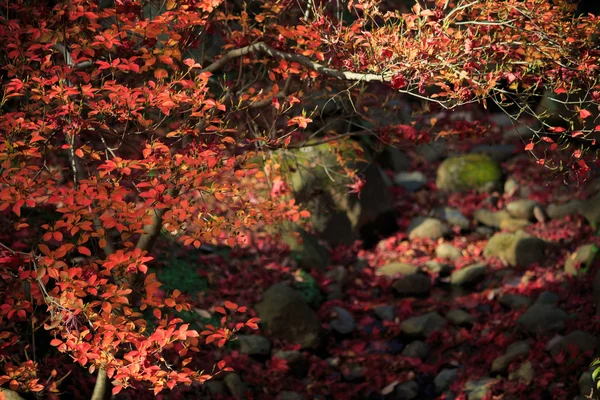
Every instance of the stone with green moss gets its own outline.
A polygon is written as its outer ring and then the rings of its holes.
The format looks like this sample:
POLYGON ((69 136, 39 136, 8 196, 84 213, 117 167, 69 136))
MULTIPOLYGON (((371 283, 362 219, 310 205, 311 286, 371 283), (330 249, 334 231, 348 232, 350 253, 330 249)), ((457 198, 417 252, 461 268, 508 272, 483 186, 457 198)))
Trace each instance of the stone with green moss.
POLYGON ((436 185, 441 190, 453 192, 460 192, 474 190, 481 192, 491 191, 500 187, 502 178, 502 171, 500 165, 487 154, 468 154, 466 155, 449 158, 440 164, 437 173, 436 185))
POLYGON ((588 244, 579 247, 571 254, 567 258, 565 262, 564 269, 567 274, 572 275, 576 275, 579 273, 585 274, 591 267, 593 263, 597 257, 599 249, 595 244, 588 244))

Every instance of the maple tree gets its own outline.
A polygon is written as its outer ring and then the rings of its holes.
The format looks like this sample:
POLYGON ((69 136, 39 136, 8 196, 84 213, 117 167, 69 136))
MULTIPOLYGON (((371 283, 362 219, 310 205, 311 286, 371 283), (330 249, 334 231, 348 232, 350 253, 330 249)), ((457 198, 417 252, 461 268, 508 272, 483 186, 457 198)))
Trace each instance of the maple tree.
MULTIPOLYGON (((110 379, 113 394, 139 381, 149 385, 156 393, 179 384, 201 383, 228 367, 222 360, 211 374, 195 368, 195 354, 214 341, 220 347, 240 328, 256 328, 256 321, 236 317, 247 309, 230 302, 214 310, 224 315, 221 326, 197 332, 169 313, 189 309, 185 296, 176 290, 163 296, 156 275, 148 272, 153 244, 163 236, 176 237, 185 247, 206 244, 243 245, 253 230, 286 220, 297 221, 309 215, 290 197, 281 168, 276 162, 257 163, 274 151, 330 143, 359 148, 356 142, 342 140, 365 131, 311 130, 321 111, 314 97, 337 101, 344 96, 354 104, 366 86, 375 82, 428 103, 429 107, 451 109, 474 103, 501 108, 518 120, 527 114, 541 121, 525 150, 550 152, 574 145, 572 169, 580 174, 589 170, 582 149, 595 146, 600 125, 593 123, 599 105, 598 51, 592 34, 598 31, 600 20, 590 14, 574 18, 569 4, 534 0, 474 1, 452 0, 426 1, 402 14, 384 3, 368 0, 341 2, 248 1, 198 0, 165 1, 117 0, 109 3, 81 0, 47 3, 23 0, 3 4, 0 23, 2 93, 0 99, 0 209, 5 233, 0 247, 1 347, 4 356, 0 383, 22 392, 57 392, 61 377, 38 377, 39 361, 22 356, 29 348, 18 330, 26 320, 36 329, 47 329, 53 338, 49 344, 98 376, 92 399, 101 399, 110 379), (570 111, 559 125, 551 125, 546 114, 534 108, 545 89, 570 111), (165 358, 169 350, 178 353, 174 362, 165 358), (152 310, 153 324, 149 324, 146 310, 152 310)), ((424 125, 399 125, 370 132, 388 144, 425 140, 424 125)), ((362 178, 340 158, 353 190, 360 191, 362 178)), ((444 135, 463 134, 469 127, 456 131, 435 125, 444 135)))

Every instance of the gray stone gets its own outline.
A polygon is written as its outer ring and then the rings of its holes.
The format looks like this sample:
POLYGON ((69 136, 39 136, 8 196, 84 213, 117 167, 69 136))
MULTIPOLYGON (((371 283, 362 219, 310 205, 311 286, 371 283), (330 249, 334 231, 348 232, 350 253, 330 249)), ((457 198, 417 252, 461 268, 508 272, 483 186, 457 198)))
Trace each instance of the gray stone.
POLYGON ((535 376, 535 372, 533 368, 533 364, 529 361, 525 361, 516 371, 511 372, 508 377, 510 381, 518 380, 526 384, 526 385, 530 385, 533 381, 535 376))
POLYGON ((428 162, 431 163, 436 162, 442 159, 447 153, 447 146, 445 142, 441 140, 438 140, 433 142, 425 144, 421 144, 416 147, 416 152, 421 156, 428 162))
POLYGON ((485 209, 479 209, 474 212, 473 217, 477 222, 483 225, 494 228, 499 229, 501 224, 503 220, 511 218, 506 210, 502 210, 495 212, 485 209))
POLYGON ((329 264, 329 252, 324 246, 320 244, 316 237, 298 226, 291 226, 281 238, 290 248, 291 255, 302 269, 323 271, 326 270, 329 264))
POLYGON ((458 369, 454 368, 450 369, 451 368, 442 369, 434 379, 434 386, 436 394, 440 394, 449 388, 456 379, 458 374, 458 369))
POLYGON ((513 178, 509 178, 505 181, 504 188, 504 193, 505 195, 510 197, 515 195, 519 190, 520 186, 518 182, 514 179, 513 178))
POLYGON ((581 353, 585 353, 589 352, 593 354, 598 347, 598 339, 594 336, 588 333, 581 331, 573 331, 561 339, 555 342, 549 346, 549 350, 552 355, 556 355, 563 351, 568 352, 570 347, 576 347, 581 353))
POLYGON ((321 325, 317 315, 310 307, 299 293, 286 284, 279 283, 272 286, 264 293, 262 301, 254 306, 264 327, 266 332, 274 338, 281 339, 294 343, 300 344, 303 348, 313 348, 318 346, 321 329, 321 325))
POLYGON ((491 373, 503 373, 507 372, 509 367, 511 363, 515 361, 519 358, 528 356, 531 350, 529 343, 526 341, 520 341, 509 345, 504 355, 498 357, 493 361, 491 369, 491 373))
POLYGON ((598 223, 600 222, 600 192, 598 194, 583 202, 579 208, 578 211, 588 222, 594 229, 598 227, 598 223))
POLYGON ((240 353, 248 355, 269 355, 271 350, 271 345, 270 341, 266 338, 262 336, 256 335, 238 335, 237 338, 239 342, 240 346, 240 353))
POLYGON ((545 256, 546 243, 542 240, 527 234, 521 231, 514 233, 498 233, 490 238, 484 250, 484 256, 487 258, 496 257, 509 266, 527 266, 542 261, 545 256))
POLYGON ((246 387, 241 378, 237 373, 228 373, 224 378, 224 383, 227 388, 232 396, 236 400, 242 400, 246 398, 245 394, 246 390, 246 387))
POLYGON ((499 299, 499 303, 509 308, 514 309, 527 308, 531 303, 531 299, 527 297, 519 295, 507 293, 502 295, 499 299))
POLYGON ((393 393, 392 398, 394 400, 412 400, 417 398, 419 391, 419 386, 416 382, 411 380, 397 385, 393 393))
POLYGON ((586 397, 584 398, 589 399, 591 394, 591 399, 595 399, 597 394, 596 384, 593 379, 592 374, 593 370, 589 370, 584 372, 580 377, 578 381, 581 396, 586 397))
POLYGON ((345 335, 351 333, 355 329, 356 325, 355 319, 351 313, 345 309, 341 307, 335 306, 332 310, 336 316, 334 320, 332 320, 330 324, 331 328, 341 334, 345 335))
POLYGON ((394 176, 394 182, 395 184, 404 188, 409 192, 414 192, 422 188, 426 185, 427 181, 426 176, 422 172, 418 171, 411 172, 400 172, 394 176))
POLYGON ((444 277, 450 275, 454 268, 453 266, 448 264, 442 263, 432 260, 428 261, 423 265, 432 273, 437 274, 444 277))
POLYGON ((431 312, 426 314, 404 320, 401 325, 401 329, 406 335, 426 337, 435 332, 441 330, 446 324, 446 320, 436 312, 431 312))
POLYGON ((467 266, 453 272, 450 277, 450 281, 453 285, 465 287, 469 287, 475 285, 480 282, 484 279, 487 273, 487 265, 480 263, 467 266))
POLYGON ((534 218, 534 208, 540 204, 534 200, 524 199, 519 199, 508 203, 506 206, 506 209, 510 215, 514 218, 520 219, 529 220, 534 218))
POLYGON ((448 207, 439 207, 434 210, 433 215, 434 217, 444 221, 451 226, 455 226, 463 229, 467 229, 470 227, 470 223, 469 219, 464 216, 460 211, 454 208, 448 207))
POLYGON ((516 232, 526 227, 530 224, 529 220, 524 219, 510 218, 501 220, 499 228, 503 231, 512 232, 516 232))
POLYGON ((417 340, 410 343, 404 348, 402 352, 402 356, 412 358, 416 358, 424 360, 429 356, 430 351, 430 347, 427 343, 417 340))
POLYGON ((535 303, 538 304, 543 304, 554 305, 558 304, 559 300, 559 296, 554 293, 547 291, 543 291, 538 297, 535 303))
POLYGON ((431 289, 431 279, 426 274, 419 273, 405 276, 398 279, 393 282, 392 287, 396 293, 400 296, 424 296, 429 294, 431 289))
POLYGON ((203 384, 209 394, 214 397, 221 396, 225 396, 226 394, 226 390, 227 390, 224 382, 223 381, 211 379, 203 384))
POLYGON ((469 154, 456 157, 451 157, 443 161, 438 168, 437 174, 436 185, 441 191, 458 192, 473 190, 481 192, 488 192, 498 188, 500 186, 502 177, 502 170, 496 161, 486 154, 469 154))
POLYGON ((598 254, 598 247, 593 244, 589 244, 578 247, 572 254, 570 254, 567 258, 565 262, 564 269, 567 274, 572 275, 576 275, 580 272, 584 272, 588 271, 598 254))
POLYGON ((374 312, 378 318, 384 321, 393 321, 395 318, 395 311, 393 306, 389 305, 380 305, 382 306, 377 306, 374 308, 374 312))
POLYGON ((453 260, 457 259, 462 257, 462 254, 460 250, 454 246, 448 243, 442 243, 436 247, 436 257, 444 259, 453 260))
POLYGON ((498 162, 502 162, 507 160, 514 156, 516 152, 516 146, 509 144, 496 144, 494 145, 481 145, 475 146, 471 149, 471 153, 481 153, 489 155, 492 159, 498 162))
POLYGON ((524 331, 531 334, 542 334, 563 331, 568 317, 567 313, 561 309, 554 307, 556 306, 541 304, 534 304, 523 314, 516 320, 516 323, 519 328, 524 331))
POLYGON ((452 309, 447 312, 445 318, 453 324, 457 326, 469 325, 474 322, 474 317, 467 312, 461 309, 452 309))
POLYGON ((408 230, 409 239, 422 238, 437 240, 447 235, 451 232, 448 226, 438 219, 426 217, 417 217, 411 221, 408 230))
POLYGON ((416 266, 405 263, 395 262, 393 263, 387 264, 381 267, 376 269, 376 274, 386 276, 392 278, 400 276, 406 276, 418 273, 418 269, 416 266))
POLYGON ((579 210, 582 206, 583 202, 579 200, 574 200, 567 203, 561 204, 552 204, 548 205, 546 211, 548 215, 551 219, 561 219, 569 215, 573 215, 577 214, 579 210))
POLYGON ((302 394, 297 392, 289 391, 282 391, 277 395, 277 400, 306 400, 306 397, 302 394))
POLYGON ((465 383, 464 390, 467 394, 467 400, 484 400, 488 394, 491 390, 492 386, 497 380, 487 377, 476 380, 471 380, 465 383))

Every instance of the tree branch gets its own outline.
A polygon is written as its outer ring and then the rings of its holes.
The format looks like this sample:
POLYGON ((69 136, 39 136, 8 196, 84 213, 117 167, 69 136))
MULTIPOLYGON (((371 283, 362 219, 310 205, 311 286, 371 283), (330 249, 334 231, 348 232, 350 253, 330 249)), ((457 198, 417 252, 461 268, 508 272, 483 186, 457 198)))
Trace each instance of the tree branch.
POLYGON ((200 71, 203 72, 213 72, 220 69, 231 60, 254 53, 263 53, 275 58, 282 59, 292 62, 296 62, 325 76, 336 78, 342 80, 369 82, 373 81, 382 82, 389 82, 393 73, 385 73, 381 75, 368 73, 359 73, 348 71, 342 71, 326 67, 302 55, 287 53, 273 48, 262 42, 258 42, 251 45, 230 51, 220 59, 200 71))

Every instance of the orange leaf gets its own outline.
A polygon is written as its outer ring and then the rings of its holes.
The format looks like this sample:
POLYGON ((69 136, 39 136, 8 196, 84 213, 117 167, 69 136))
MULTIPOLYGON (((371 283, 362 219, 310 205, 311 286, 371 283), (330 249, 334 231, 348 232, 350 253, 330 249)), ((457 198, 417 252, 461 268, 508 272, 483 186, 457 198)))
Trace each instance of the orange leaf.
POLYGON ((157 79, 162 79, 167 78, 169 74, 168 73, 165 69, 159 68, 154 71, 154 77, 157 79))
POLYGON ((91 256, 91 252, 87 247, 83 246, 79 246, 78 248, 78 252, 83 255, 90 256, 91 256))

